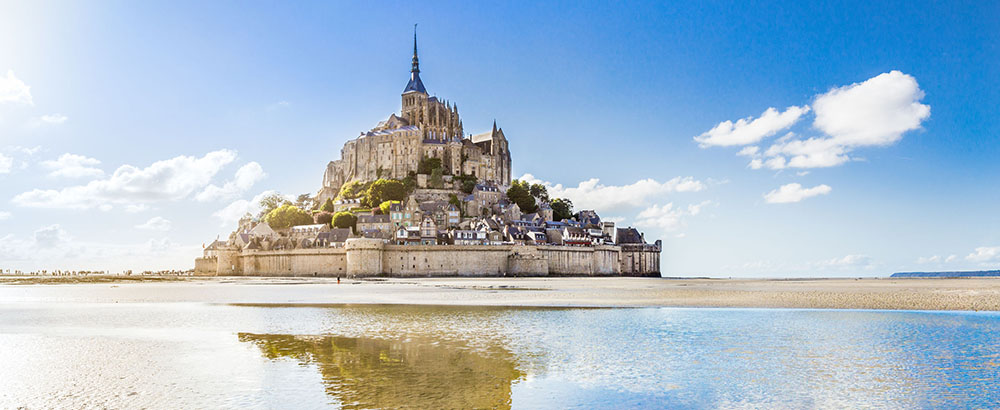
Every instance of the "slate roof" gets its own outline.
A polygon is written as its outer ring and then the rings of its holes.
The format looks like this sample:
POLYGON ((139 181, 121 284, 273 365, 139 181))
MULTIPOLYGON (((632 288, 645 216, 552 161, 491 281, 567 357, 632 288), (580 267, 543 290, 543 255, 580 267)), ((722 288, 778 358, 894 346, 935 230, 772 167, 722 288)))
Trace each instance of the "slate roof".
POLYGON ((344 242, 350 237, 351 233, 351 228, 332 228, 329 233, 329 242, 344 242))
POLYGON ((414 91, 422 93, 427 94, 427 92, 419 76, 419 72, 411 72, 411 77, 404 90, 403 93, 414 91))
POLYGON ((644 244, 645 242, 637 229, 630 227, 628 228, 617 228, 616 236, 618 244, 644 244))
POLYGON ((376 215, 363 214, 358 216, 357 223, 361 224, 362 223, 369 223, 367 224, 376 223, 386 223, 390 222, 389 215, 380 214, 376 215))

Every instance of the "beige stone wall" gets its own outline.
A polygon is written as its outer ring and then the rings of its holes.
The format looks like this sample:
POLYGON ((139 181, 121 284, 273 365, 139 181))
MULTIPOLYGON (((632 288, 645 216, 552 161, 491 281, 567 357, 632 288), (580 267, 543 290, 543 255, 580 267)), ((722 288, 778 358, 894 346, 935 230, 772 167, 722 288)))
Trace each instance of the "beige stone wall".
POLYGON ((196 258, 195 261, 194 275, 199 276, 214 276, 218 274, 218 257, 209 257, 207 258, 196 258))
MULTIPOLYGON (((533 246, 387 245, 378 240, 355 238, 349 240, 344 248, 305 249, 277 251, 251 251, 238 254, 233 250, 220 253, 215 271, 220 275, 275 276, 333 276, 354 277, 389 276, 395 277, 556 275, 591 276, 631 275, 657 276, 659 272, 659 248, 648 247, 641 251, 624 252, 616 246, 577 247, 557 246, 533 246)), ((196 270, 203 275, 213 274, 209 259, 199 258, 196 262, 196 270)))
POLYGON ((382 260, 383 271, 386 275, 398 277, 420 276, 503 276, 507 269, 507 261, 512 247, 507 246, 410 245, 387 245, 384 250, 382 260))
POLYGON ((578 247, 563 246, 540 246, 539 250, 548 261, 550 275, 598 276, 605 275, 617 275, 621 273, 620 256, 620 248, 615 246, 578 247))
POLYGON ((660 248, 649 245, 635 245, 633 246, 626 246, 621 253, 621 271, 623 276, 660 276, 660 248))
POLYGON ((346 250, 342 248, 323 248, 321 249, 307 249, 272 251, 256 251, 244 253, 239 258, 243 276, 248 276, 347 276, 346 250))

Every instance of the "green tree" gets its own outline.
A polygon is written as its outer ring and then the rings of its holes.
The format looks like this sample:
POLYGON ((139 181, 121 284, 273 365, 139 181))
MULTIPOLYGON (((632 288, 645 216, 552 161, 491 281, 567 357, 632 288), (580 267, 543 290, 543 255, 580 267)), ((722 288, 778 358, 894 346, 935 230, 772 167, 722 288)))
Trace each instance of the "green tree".
POLYGON ((322 211, 315 214, 313 218, 316 224, 325 224, 330 225, 332 222, 334 214, 330 212, 322 211))
POLYGON ((379 206, 379 208, 382 214, 387 215, 390 213, 390 208, 393 203, 398 204, 402 202, 400 201, 383 201, 379 206))
POLYGON ((428 183, 431 188, 439 189, 443 188, 443 173, 441 168, 436 168, 432 170, 430 178, 428 183))
POLYGON ((411 194, 415 190, 417 186, 416 177, 416 173, 413 171, 409 171, 407 176, 402 180, 406 194, 407 195, 411 194))
POLYGON ((434 169, 440 169, 442 166, 442 162, 440 158, 425 157, 419 162, 417 173, 420 174, 431 174, 434 169))
POLYGON ((319 209, 324 212, 329 212, 331 213, 335 211, 335 207, 332 198, 328 198, 319 209))
POLYGON ((517 204, 522 213, 532 213, 537 211, 537 207, 535 199, 530 192, 530 187, 528 183, 517 180, 513 180, 510 187, 507 191, 507 195, 508 199, 517 204))
POLYGON ((274 209, 268 213, 264 219, 273 229, 283 229, 295 226, 313 224, 313 217, 307 212, 291 204, 284 204, 274 209))
POLYGON ((553 220, 558 221, 571 218, 573 215, 573 206, 572 202, 568 199, 562 198, 554 198, 550 204, 553 211, 553 220))
POLYGON ((349 212, 339 212, 333 215, 333 226, 337 228, 351 228, 352 232, 356 232, 357 216, 349 212))
POLYGON ((286 199, 285 197, 278 193, 271 193, 260 200, 258 204, 261 210, 258 215, 258 218, 265 218, 270 212, 283 205, 291 205, 291 202, 286 199))
POLYGON ((297 196, 296 200, 294 205, 302 209, 312 209, 316 206, 314 199, 308 193, 304 193, 297 196))
POLYGON ((365 202, 367 206, 375 207, 386 201, 392 201, 390 200, 401 201, 406 195, 406 190, 403 182, 392 179, 379 179, 371 184, 365 195, 365 202))
POLYGON ((530 194, 537 199, 543 201, 548 202, 549 198, 546 187, 540 184, 531 184, 529 190, 530 194))
POLYGON ((366 184, 360 181, 356 180, 352 180, 344 184, 341 188, 338 194, 337 199, 352 199, 361 197, 364 193, 367 188, 366 184))

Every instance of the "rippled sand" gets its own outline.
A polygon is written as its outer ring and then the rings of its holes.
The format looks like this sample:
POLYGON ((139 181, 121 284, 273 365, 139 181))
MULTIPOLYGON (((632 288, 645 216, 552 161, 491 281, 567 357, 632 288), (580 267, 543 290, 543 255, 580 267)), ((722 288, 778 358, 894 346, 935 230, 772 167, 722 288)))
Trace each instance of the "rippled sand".
POLYGON ((132 276, 127 282, 106 278, 22 278, 0 277, 0 298, 6 300, 106 302, 155 302, 164 301, 221 303, 322 305, 327 304, 424 304, 514 306, 602 306, 617 307, 640 306, 785 308, 882 309, 918 310, 979 310, 1000 311, 1000 278, 932 279, 827 279, 785 280, 612 278, 443 278, 344 280, 338 285, 336 279, 320 278, 200 278, 152 277, 137 281, 132 276))

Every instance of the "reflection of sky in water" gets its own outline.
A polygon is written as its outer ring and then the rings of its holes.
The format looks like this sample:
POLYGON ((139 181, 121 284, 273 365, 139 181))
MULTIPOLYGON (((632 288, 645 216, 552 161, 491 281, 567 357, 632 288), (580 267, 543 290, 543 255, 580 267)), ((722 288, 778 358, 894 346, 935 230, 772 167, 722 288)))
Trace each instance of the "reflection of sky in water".
POLYGON ((327 403, 353 408, 425 403, 433 407, 513 407, 619 408, 626 407, 817 408, 871 407, 916 408, 995 407, 1000 400, 1000 314, 795 310, 713 309, 557 309, 399 306, 287 307, 222 306, 193 304, 62 305, 0 305, 0 379, 11 382, 0 393, 0 407, 63 405, 120 407, 163 406, 174 403, 212 407, 311 407, 327 403))

